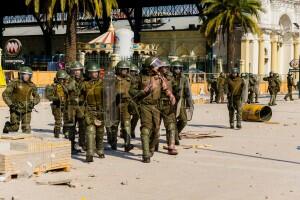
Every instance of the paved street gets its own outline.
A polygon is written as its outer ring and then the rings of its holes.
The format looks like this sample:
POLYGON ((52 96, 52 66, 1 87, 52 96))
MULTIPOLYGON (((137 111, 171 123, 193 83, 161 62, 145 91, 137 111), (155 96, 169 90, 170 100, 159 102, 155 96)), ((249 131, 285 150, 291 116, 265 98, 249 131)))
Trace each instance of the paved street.
MULTIPOLYGON (((71 172, 62 172, 50 173, 37 177, 15 179, 7 183, 0 183, 0 198, 10 199, 14 197, 19 200, 82 199, 90 200, 119 199, 141 199, 145 200, 160 199, 231 200, 251 200, 278 199, 295 200, 300 198, 300 99, 293 102, 284 102, 280 95, 277 107, 272 107, 273 111, 272 123, 251 123, 243 122, 243 130, 232 130, 228 128, 228 116, 226 104, 216 104, 196 105, 193 119, 184 131, 196 131, 222 137, 199 139, 185 139, 180 142, 185 145, 197 145, 203 149, 195 148, 185 149, 180 145, 178 156, 168 156, 163 148, 164 143, 160 145, 160 151, 155 154, 150 164, 141 163, 140 141, 138 137, 134 142, 136 148, 130 153, 124 153, 121 145, 123 140, 119 139, 119 151, 114 152, 107 150, 105 159, 101 160, 96 158, 94 163, 88 164, 84 162, 84 155, 74 157, 71 172), (54 178, 71 178, 77 187, 41 185, 36 184, 37 179, 54 178)), ((43 103, 37 107, 38 113, 34 113, 32 127, 34 134, 52 135, 53 120, 48 103, 43 103)), ((0 127, 1 131, 8 114, 8 109, 1 108, 0 127)), ((162 126, 161 141, 165 143, 165 132, 162 126)), ((268 99, 264 97, 261 102, 266 103, 268 99)))

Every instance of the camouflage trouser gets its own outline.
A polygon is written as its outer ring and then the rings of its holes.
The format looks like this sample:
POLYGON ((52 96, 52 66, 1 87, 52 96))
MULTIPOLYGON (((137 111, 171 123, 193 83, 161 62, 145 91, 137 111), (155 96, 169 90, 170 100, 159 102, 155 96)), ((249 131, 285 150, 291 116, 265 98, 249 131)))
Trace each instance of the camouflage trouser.
POLYGON ((179 137, 180 134, 187 124, 187 115, 186 111, 185 106, 186 105, 182 104, 180 109, 180 113, 178 117, 177 118, 177 132, 175 140, 176 138, 176 140, 180 138, 179 137))
POLYGON ((215 101, 217 101, 218 95, 217 96, 218 91, 213 88, 210 88, 210 102, 211 104, 214 100, 214 95, 215 97, 215 101))
POLYGON ((276 98, 277 94, 276 89, 270 88, 269 86, 269 90, 268 88, 270 95, 270 99, 269 104, 270 106, 275 105, 276 105, 276 98))
POLYGON ((168 98, 166 101, 162 102, 161 111, 161 119, 164 123, 164 125, 166 129, 166 137, 168 146, 171 146, 175 144, 175 139, 177 130, 176 123, 176 115, 175 110, 173 106, 172 107, 168 98))
POLYGON ((81 147, 85 147, 85 140, 84 121, 84 107, 82 106, 72 105, 68 105, 65 110, 64 115, 64 120, 63 131, 64 133, 69 139, 72 143, 74 145, 75 143, 76 127, 77 123, 78 125, 79 131, 78 129, 79 137, 79 144, 81 147))
POLYGON ((95 152, 99 155, 104 153, 103 136, 104 138, 104 127, 103 116, 96 111, 87 109, 87 111, 85 117, 85 125, 86 123, 85 130, 86 142, 87 152, 87 156, 93 156, 95 152))
POLYGON ((241 96, 228 96, 228 103, 227 105, 229 113, 229 119, 230 125, 234 125, 235 112, 236 112, 236 116, 237 124, 240 125, 241 125, 242 115, 242 105, 241 96))
POLYGON ((292 93, 292 86, 288 86, 288 92, 285 96, 284 99, 287 100, 287 98, 290 98, 290 100, 293 100, 292 93))
POLYGON ((57 135, 55 134, 59 135, 61 131, 62 124, 64 112, 64 108, 63 106, 59 106, 57 105, 51 104, 51 107, 52 113, 54 117, 55 122, 54 125, 54 134, 57 135))
POLYGON ((129 108, 132 110, 129 110, 132 117, 131 118, 131 133, 132 137, 134 135, 135 137, 135 131, 139 118, 140 120, 140 116, 139 112, 138 112, 139 108, 129 108), (137 111, 136 109, 137 109, 138 109, 137 111))
POLYGON ((128 110, 128 102, 121 102, 117 107, 117 111, 118 115, 117 117, 117 121, 111 128, 111 132, 108 132, 107 134, 109 143, 113 146, 116 145, 117 141, 117 137, 118 127, 121 122, 121 131, 122 137, 123 137, 125 142, 125 146, 126 146, 130 145, 131 135, 131 116, 128 110))
POLYGON ((253 101, 254 99, 254 88, 250 87, 249 90, 248 101, 246 102, 251 103, 255 102, 253 101))
POLYGON ((160 112, 157 107, 157 105, 151 105, 141 104, 140 111, 141 109, 141 137, 143 153, 143 157, 148 158, 152 156, 150 155, 153 155, 155 148, 156 145, 159 141, 160 118, 160 112))
POLYGON ((21 121, 21 128, 23 133, 30 133, 31 131, 30 123, 31 121, 31 112, 23 113, 19 113, 15 111, 10 110, 10 121, 7 121, 5 124, 4 130, 5 129, 9 132, 17 132, 19 129, 20 123, 21 121))
POLYGON ((221 99, 221 103, 224 103, 224 89, 219 89, 218 91, 217 98, 216 102, 219 103, 221 99))

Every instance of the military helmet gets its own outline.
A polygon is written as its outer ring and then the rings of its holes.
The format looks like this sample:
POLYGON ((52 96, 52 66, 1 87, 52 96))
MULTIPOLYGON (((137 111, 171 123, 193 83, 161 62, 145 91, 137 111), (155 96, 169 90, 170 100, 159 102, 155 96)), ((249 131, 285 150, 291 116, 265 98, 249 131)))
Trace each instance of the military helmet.
POLYGON ((26 66, 22 67, 21 67, 19 71, 20 74, 27 74, 32 75, 32 69, 30 67, 26 66))
POLYGON ((116 69, 130 69, 130 63, 127 61, 119 61, 116 66, 116 69))
POLYGON ((272 70, 271 72, 270 70, 269 75, 273 75, 274 74, 272 70))
POLYGON ((150 67, 154 68, 158 68, 164 66, 164 64, 159 58, 155 57, 151 57, 153 56, 149 57, 145 60, 144 64, 144 68, 150 67))
POLYGON ((179 61, 175 61, 171 63, 171 67, 179 67, 183 68, 183 63, 179 61))
POLYGON ((74 61, 70 63, 69 66, 70 70, 80 70, 84 68, 82 64, 78 61, 74 61))
POLYGON ((97 63, 93 62, 88 62, 86 65, 86 70, 89 72, 96 72, 100 71, 100 67, 97 63))
POLYGON ((238 68, 232 68, 231 72, 232 74, 236 73, 239 74, 239 72, 238 68))
POLYGON ((68 75, 66 71, 64 70, 59 70, 58 72, 57 70, 56 77, 58 79, 67 79, 68 77, 68 75))
POLYGON ((160 59, 162 62, 164 67, 170 67, 170 63, 168 59, 166 58, 162 58, 160 59))
POLYGON ((138 66, 133 63, 131 63, 130 67, 130 71, 134 71, 138 72, 139 70, 139 68, 137 67, 138 66))

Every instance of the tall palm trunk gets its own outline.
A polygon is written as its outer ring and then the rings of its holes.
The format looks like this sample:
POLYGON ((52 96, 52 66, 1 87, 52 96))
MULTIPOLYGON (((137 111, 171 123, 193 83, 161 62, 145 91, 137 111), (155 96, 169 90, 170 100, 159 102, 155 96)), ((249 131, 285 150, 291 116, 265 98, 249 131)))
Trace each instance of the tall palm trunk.
POLYGON ((68 62, 76 61, 77 47, 77 28, 76 30, 77 22, 77 14, 78 10, 76 5, 75 5, 68 14, 67 21, 66 39, 65 44, 65 53, 66 53, 65 57, 65 61, 68 62))
POLYGON ((234 67, 235 61, 234 57, 235 53, 235 46, 234 35, 234 31, 230 31, 228 27, 227 32, 227 69, 229 73, 234 67))

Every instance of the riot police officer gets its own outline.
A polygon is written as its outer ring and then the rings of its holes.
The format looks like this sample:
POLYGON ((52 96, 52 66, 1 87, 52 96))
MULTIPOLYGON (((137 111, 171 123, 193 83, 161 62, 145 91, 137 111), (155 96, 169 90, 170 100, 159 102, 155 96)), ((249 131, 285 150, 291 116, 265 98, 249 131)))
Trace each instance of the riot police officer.
POLYGON ((236 114, 237 125, 236 123, 236 128, 241 129, 242 128, 241 124, 242 114, 242 95, 245 85, 244 81, 239 75, 238 69, 234 68, 231 73, 228 79, 227 78, 228 90, 228 94, 227 92, 228 100, 228 105, 227 105, 229 113, 230 128, 234 129, 234 120, 236 114))
MULTIPOLYGON (((165 91, 162 91, 161 95, 160 102, 161 120, 165 123, 164 124, 166 130, 166 134, 168 147, 168 154, 173 155, 177 155, 178 153, 176 149, 175 148, 175 139, 177 131, 176 122, 176 110, 175 106, 171 104, 170 100, 165 91)), ((163 81, 167 86, 168 90, 172 92, 173 90, 173 86, 175 85, 174 80, 173 74, 170 71, 170 64, 168 60, 166 59, 161 59, 163 62, 162 66, 161 66, 159 71, 162 77, 163 81)))
POLYGON ((177 131, 175 139, 175 145, 179 145, 180 134, 184 128, 187 124, 188 118, 187 113, 187 109, 191 114, 193 110, 192 94, 191 93, 189 81, 187 77, 183 74, 183 63, 179 61, 175 61, 171 63, 172 70, 174 78, 174 89, 173 91, 176 98, 177 106, 176 110, 177 126, 177 131))
POLYGON ((86 69, 88 73, 88 80, 84 82, 82 87, 81 94, 85 97, 84 101, 85 115, 85 120, 86 150, 87 148, 86 155, 86 162, 93 162, 93 157, 95 152, 100 158, 105 158, 104 151, 103 141, 104 133, 104 118, 103 95, 103 83, 99 76, 100 68, 96 63, 91 62, 87 64, 86 69))
POLYGON ((292 101, 294 100, 292 96, 293 86, 296 90, 296 84, 295 86, 294 78, 292 72, 289 72, 287 78, 287 82, 288 92, 285 96, 284 99, 286 102, 289 97, 291 102, 292 101))
POLYGON ((141 124, 141 135, 143 154, 143 162, 148 163, 150 162, 150 158, 152 157, 154 153, 155 147, 159 141, 160 115, 159 107, 158 106, 162 91, 165 91, 172 105, 175 105, 176 100, 171 91, 168 89, 166 84, 163 84, 163 81, 158 71, 161 66, 162 66, 162 62, 158 58, 154 57, 150 57, 146 59, 138 81, 135 85, 131 85, 130 92, 131 96, 136 97, 140 102, 141 124))
MULTIPOLYGON (((135 99, 133 99, 129 104, 129 111, 132 117, 131 120, 131 138, 135 138, 136 137, 135 132, 136 127, 139 119, 140 119, 139 106, 139 102, 135 101, 135 99)), ((139 70, 137 66, 134 64, 132 62, 130 68, 131 84, 136 84, 138 80, 139 74, 139 70)))
POLYGON ((278 84, 275 76, 273 72, 272 71, 270 72, 268 77, 264 77, 263 80, 268 82, 268 90, 270 94, 270 98, 269 105, 270 106, 276 105, 276 95, 278 84))
POLYGON ((84 107, 83 105, 85 97, 83 96, 81 92, 84 80, 83 73, 83 66, 80 62, 76 61, 70 63, 68 69, 70 72, 70 78, 67 85, 68 96, 66 104, 66 119, 64 123, 64 134, 68 137, 71 142, 72 149, 72 153, 77 153, 78 149, 74 147, 75 145, 76 125, 78 124, 79 139, 79 145, 85 150, 85 146, 84 123, 84 107))
POLYGON ((54 129, 54 137, 58 139, 61 132, 62 122, 64 114, 65 109, 65 105, 67 97, 67 91, 68 93, 66 86, 69 76, 66 71, 62 70, 59 70, 56 74, 56 76, 53 84, 47 86, 45 91, 46 95, 46 98, 51 101, 52 101, 51 106, 52 113, 54 117, 55 122, 54 129))
POLYGON ((129 91, 131 83, 131 79, 129 73, 130 67, 130 63, 127 61, 121 61, 117 64, 116 69, 116 102, 118 117, 118 121, 113 125, 112 130, 111 136, 108 135, 109 141, 112 147, 112 149, 116 149, 117 141, 117 132, 119 124, 120 122, 121 124, 121 134, 124 139, 124 143, 125 143, 124 147, 126 152, 129 152, 132 148, 133 150, 133 145, 131 143, 131 116, 128 109, 129 109, 129 105, 130 101, 132 101, 129 91))
POLYGON ((19 130, 20 121, 21 123, 21 128, 23 133, 31 133, 30 121, 31 123, 31 115, 32 111, 36 105, 40 102, 40 98, 38 94, 36 85, 31 81, 32 73, 32 68, 25 66, 20 68, 19 75, 19 79, 11 81, 7 86, 2 95, 4 101, 10 110, 10 121, 6 122, 4 127, 3 132, 4 133, 14 132, 19 130))

